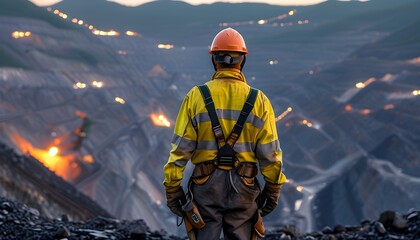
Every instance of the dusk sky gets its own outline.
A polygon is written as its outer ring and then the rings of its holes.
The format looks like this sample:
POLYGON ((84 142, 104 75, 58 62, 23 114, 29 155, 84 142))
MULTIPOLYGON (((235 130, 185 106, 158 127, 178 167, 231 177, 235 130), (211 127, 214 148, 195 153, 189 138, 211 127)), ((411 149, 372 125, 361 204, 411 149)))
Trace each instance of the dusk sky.
MULTIPOLYGON (((187 2, 194 5, 203 4, 207 4, 217 2, 229 2, 233 3, 246 2, 254 2, 271 4, 276 5, 306 5, 318 3, 325 1, 326 0, 223 0, 219 1, 211 0, 184 0, 184 2, 187 2)), ((136 6, 147 2, 151 2, 151 0, 110 0, 116 2, 117 2, 124 5, 131 6, 136 6)), ((40 6, 46 6, 51 5, 60 1, 61 0, 31 0, 31 1, 40 6)))

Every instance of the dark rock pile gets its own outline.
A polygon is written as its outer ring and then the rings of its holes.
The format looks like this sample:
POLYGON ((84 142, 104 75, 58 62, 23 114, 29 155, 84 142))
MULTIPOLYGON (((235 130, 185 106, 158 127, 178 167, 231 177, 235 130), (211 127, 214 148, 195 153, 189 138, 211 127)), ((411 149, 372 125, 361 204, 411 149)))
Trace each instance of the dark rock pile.
MULTIPOLYGON (((52 239, 66 239, 71 240, 82 239, 112 239, 116 240, 123 239, 159 239, 180 240, 184 238, 169 236, 164 232, 151 232, 143 220, 137 220, 131 221, 100 217, 82 222, 70 222, 65 214, 59 219, 49 219, 41 216, 37 210, 22 204, 2 198, 0 198, 0 239, 4 240, 13 239, 21 239, 30 240, 41 239, 45 240, 52 239)), ((381 214, 378 220, 373 221, 365 220, 358 225, 350 226, 344 226, 338 225, 332 228, 327 226, 321 231, 312 233, 302 234, 292 225, 287 225, 283 226, 278 230, 266 233, 265 239, 270 240, 356 240, 387 240, 404 239, 413 240, 420 239, 420 212, 412 210, 406 214, 402 215, 393 211, 387 211, 381 214)))
POLYGON ((116 240, 129 239, 137 240, 150 239, 176 239, 178 238, 168 236, 163 232, 151 232, 143 220, 128 221, 109 218, 97 217, 93 219, 82 222, 70 222, 65 214, 59 219, 50 219, 40 216, 39 211, 22 204, 8 200, 4 198, 0 198, 0 240, 18 239, 31 240, 40 239, 44 240, 53 239, 84 240, 91 239, 112 239, 116 240))
POLYGON ((283 226, 279 230, 268 233, 266 233, 266 240, 315 240, 313 239, 327 240, 394 240, 399 239, 420 240, 420 212, 412 210, 407 213, 408 214, 402 215, 393 211, 386 211, 381 214, 378 220, 373 221, 365 220, 360 223, 360 225, 346 226, 337 225, 333 228, 329 227, 325 227, 322 231, 315 232, 301 235, 295 227, 291 225, 283 226))

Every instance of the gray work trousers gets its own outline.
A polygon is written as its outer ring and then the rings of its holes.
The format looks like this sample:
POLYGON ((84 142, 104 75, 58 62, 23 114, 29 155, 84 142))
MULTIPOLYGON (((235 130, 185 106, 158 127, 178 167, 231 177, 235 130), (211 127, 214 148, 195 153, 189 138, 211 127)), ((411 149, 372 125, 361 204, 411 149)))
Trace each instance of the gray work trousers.
POLYGON ((253 184, 246 184, 234 170, 229 171, 216 169, 205 183, 200 185, 193 183, 192 191, 194 200, 206 224, 204 228, 197 231, 197 240, 216 240, 220 239, 221 232, 223 228, 224 240, 230 240, 236 239, 241 240, 248 240, 253 239, 254 229, 258 207, 257 200, 261 191, 256 177, 253 184))

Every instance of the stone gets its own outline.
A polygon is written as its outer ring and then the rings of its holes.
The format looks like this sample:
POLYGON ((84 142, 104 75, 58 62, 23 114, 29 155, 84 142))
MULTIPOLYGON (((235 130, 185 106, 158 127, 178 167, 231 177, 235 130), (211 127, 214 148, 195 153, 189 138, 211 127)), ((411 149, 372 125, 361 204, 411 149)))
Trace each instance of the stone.
POLYGON ((381 213, 379 218, 379 222, 380 222, 387 228, 391 227, 394 221, 395 215, 396 217, 396 212, 394 211, 386 211, 382 213, 381 213))
POLYGON ((407 217, 407 220, 410 220, 418 217, 419 216, 418 212, 414 212, 410 213, 407 217))
POLYGON ((327 226, 323 228, 322 232, 325 234, 331 234, 335 232, 329 227, 327 226))
POLYGON ((61 217, 61 221, 66 222, 70 221, 69 220, 67 215, 65 214, 64 213, 61 217))
POLYGON ((29 208, 29 211, 32 215, 39 216, 40 214, 38 210, 33 208, 29 208))
POLYGON ((130 235, 130 239, 133 240, 146 240, 147 238, 146 232, 141 228, 139 227, 137 227, 131 231, 130 235))
POLYGON ((334 235, 327 235, 328 239, 329 240, 337 240, 337 237, 334 235))
POLYGON ((397 231, 403 231, 407 226, 407 220, 402 217, 401 215, 397 214, 396 213, 394 220, 392 224, 393 229, 395 229, 397 231))
POLYGON ((288 235, 292 236, 293 237, 298 237, 300 234, 299 229, 295 226, 291 224, 286 224, 288 225, 285 225, 281 227, 281 231, 288 235))
POLYGON ((282 234, 280 238, 280 240, 291 240, 292 239, 289 235, 283 234, 282 234))
POLYGON ((340 225, 336 225, 334 228, 334 232, 337 233, 341 233, 346 232, 346 228, 344 226, 340 225))
POLYGON ((2 208, 8 211, 12 211, 13 210, 12 207, 11 207, 9 202, 3 202, 2 204, 2 208))
POLYGON ((98 231, 94 232, 90 232, 89 235, 91 235, 95 237, 96 238, 105 239, 109 239, 108 236, 98 231))
POLYGON ((388 235, 389 238, 394 239, 404 239, 396 235, 390 235, 392 234, 388 235))
POLYGON ((370 224, 371 221, 367 219, 365 219, 360 222, 360 223, 363 227, 363 225, 367 225, 370 224))
POLYGON ((54 236, 55 239, 60 239, 70 237, 71 235, 70 231, 65 227, 60 227, 62 228, 59 228, 54 236))
POLYGON ((387 232, 384 226, 381 222, 376 222, 374 226, 374 227, 376 231, 377 232, 382 235, 383 235, 387 232))

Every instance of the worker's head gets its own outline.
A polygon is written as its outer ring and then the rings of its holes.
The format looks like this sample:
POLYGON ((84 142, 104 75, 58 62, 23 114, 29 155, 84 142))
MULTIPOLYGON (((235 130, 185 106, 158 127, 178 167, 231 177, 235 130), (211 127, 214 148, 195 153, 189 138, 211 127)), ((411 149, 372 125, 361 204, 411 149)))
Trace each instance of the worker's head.
POLYGON ((216 70, 220 68, 236 68, 241 70, 245 63, 246 59, 245 55, 248 54, 248 51, 244 40, 240 33, 235 30, 231 28, 226 28, 218 33, 214 38, 209 52, 212 56, 212 61, 214 66, 216 70))

